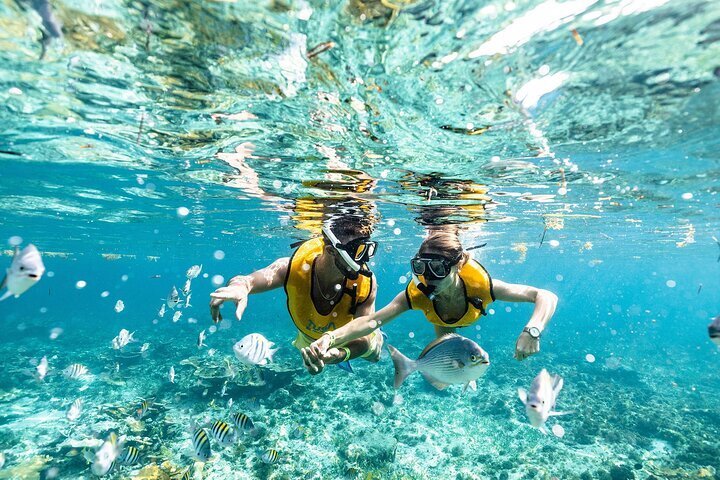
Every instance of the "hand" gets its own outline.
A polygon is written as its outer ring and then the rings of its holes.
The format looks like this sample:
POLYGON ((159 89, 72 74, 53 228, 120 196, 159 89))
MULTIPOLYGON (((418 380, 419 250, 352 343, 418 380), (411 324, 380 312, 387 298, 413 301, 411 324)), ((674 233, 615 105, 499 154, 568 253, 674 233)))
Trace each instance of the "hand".
POLYGON ((339 350, 335 348, 330 348, 331 339, 328 335, 324 335, 315 341, 308 347, 302 349, 301 353, 304 365, 310 374, 314 375, 321 372, 323 370, 325 363, 336 363, 334 361, 339 354, 339 350))
POLYGON ((528 332, 522 332, 516 342, 514 358, 518 360, 523 360, 528 357, 537 353, 540 351, 540 342, 539 338, 533 338, 528 332))
POLYGON ((246 281, 237 281, 224 287, 218 288, 215 292, 211 293, 210 310, 212 319, 214 323, 218 323, 222 320, 222 316, 220 312, 220 308, 223 303, 227 301, 233 301, 236 305, 236 309, 235 314, 238 321, 241 320, 242 316, 247 305, 249 289, 246 281))

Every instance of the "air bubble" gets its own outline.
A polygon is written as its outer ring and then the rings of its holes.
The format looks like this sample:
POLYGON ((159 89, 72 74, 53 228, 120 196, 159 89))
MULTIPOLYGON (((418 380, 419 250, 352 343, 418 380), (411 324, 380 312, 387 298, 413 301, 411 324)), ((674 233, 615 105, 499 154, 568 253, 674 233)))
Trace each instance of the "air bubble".
POLYGON ((674 280, 667 280, 666 282, 666 286, 669 288, 675 288, 677 284, 676 283, 674 280))
POLYGON ((223 260, 225 257, 225 252, 221 250, 217 250, 213 253, 213 257, 217 260, 223 260))
POLYGON ((8 244, 13 247, 21 245, 23 241, 22 237, 18 236, 11 236, 8 240, 8 244))
POLYGON ((585 360, 589 363, 594 363, 596 359, 594 355, 592 354, 588 354, 585 356, 585 360))
POLYGON ((212 284, 217 287, 218 287, 224 283, 224 277, 221 275, 214 275, 211 280, 212 284))
POLYGON ((413 332, 409 332, 408 336, 410 337, 408 338, 412 338, 411 339, 415 337, 415 333, 413 332))
POLYGON ((190 212, 188 208, 186 207, 178 207, 176 213, 177 211, 177 215, 179 218, 183 218, 189 215, 190 212))
POLYGON ((86 287, 87 286, 87 282, 83 280, 80 280, 76 282, 75 287, 78 289, 82 289, 86 287))

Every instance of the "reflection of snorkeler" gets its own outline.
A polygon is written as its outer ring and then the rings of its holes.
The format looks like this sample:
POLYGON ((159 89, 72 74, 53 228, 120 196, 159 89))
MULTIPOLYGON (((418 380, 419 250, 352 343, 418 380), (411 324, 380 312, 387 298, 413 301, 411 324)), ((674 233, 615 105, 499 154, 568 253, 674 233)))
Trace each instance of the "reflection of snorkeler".
MULTIPOLYGON (((220 306, 227 301, 236 302, 236 318, 240 320, 246 307, 249 295, 285 286, 289 313, 299 332, 293 344, 298 350, 307 347, 324 333, 345 325, 357 315, 371 315, 375 307, 376 284, 366 262, 375 254, 376 243, 370 240, 371 224, 367 219, 347 215, 337 219, 322 229, 322 236, 303 242, 292 256, 279 259, 269 266, 251 274, 232 278, 226 287, 218 288, 211 296, 210 308, 213 321, 221 321, 220 306)), ((383 339, 379 333, 371 332, 367 335, 355 337, 352 341, 337 343, 325 351, 325 363, 334 364, 360 357, 373 362, 378 361, 383 339)), ((321 366, 312 373, 322 371, 321 366)))
POLYGON ((397 295, 390 304, 371 315, 360 317, 334 331, 325 333, 308 348, 303 351, 303 356, 308 359, 310 373, 316 373, 321 370, 330 349, 334 346, 368 334, 385 325, 404 312, 411 309, 421 310, 428 321, 434 325, 438 336, 472 324, 485 314, 490 303, 496 300, 515 302, 533 302, 535 306, 533 314, 516 341, 514 357, 520 361, 540 350, 540 335, 555 311, 558 298, 552 292, 527 285, 509 284, 491 277, 482 265, 470 257, 461 244, 456 234, 444 232, 435 232, 425 239, 411 262, 414 277, 405 290, 397 295))

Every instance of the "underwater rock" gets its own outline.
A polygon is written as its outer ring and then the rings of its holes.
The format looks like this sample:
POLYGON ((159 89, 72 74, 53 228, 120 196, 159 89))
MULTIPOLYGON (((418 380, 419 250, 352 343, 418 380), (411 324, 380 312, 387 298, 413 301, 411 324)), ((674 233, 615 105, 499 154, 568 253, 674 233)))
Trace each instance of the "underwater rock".
POLYGON ((383 434, 376 430, 371 430, 362 435, 355 435, 355 441, 346 446, 340 453, 349 460, 361 464, 365 464, 377 466, 386 463, 390 463, 394 461, 397 448, 397 440, 393 437, 389 435, 383 434))
POLYGON ((38 455, 10 468, 6 468, 0 471, 0 480, 10 479, 38 480, 47 463, 51 461, 51 457, 43 455, 38 455))
POLYGON ((635 476, 634 472, 628 466, 624 465, 614 465, 610 470, 610 478, 613 480, 634 480, 635 476))

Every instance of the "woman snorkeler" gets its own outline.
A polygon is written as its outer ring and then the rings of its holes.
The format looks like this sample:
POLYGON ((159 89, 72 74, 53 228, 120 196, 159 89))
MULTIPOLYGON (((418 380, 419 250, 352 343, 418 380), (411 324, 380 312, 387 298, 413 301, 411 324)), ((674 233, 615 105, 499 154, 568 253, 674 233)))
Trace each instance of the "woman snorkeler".
POLYGON ((333 347, 367 335, 390 322, 404 312, 413 309, 422 311, 428 321, 434 325, 438 337, 474 323, 485 314, 489 305, 496 300, 512 302, 533 302, 535 306, 533 313, 516 341, 514 357, 520 361, 540 351, 540 336, 555 311, 558 299, 553 292, 526 285, 510 284, 490 277, 485 268, 464 250, 456 233, 437 231, 431 233, 422 243, 417 254, 411 261, 413 280, 387 306, 372 314, 356 318, 342 327, 324 334, 301 352, 305 366, 311 374, 319 373, 323 368, 329 351, 333 347))

